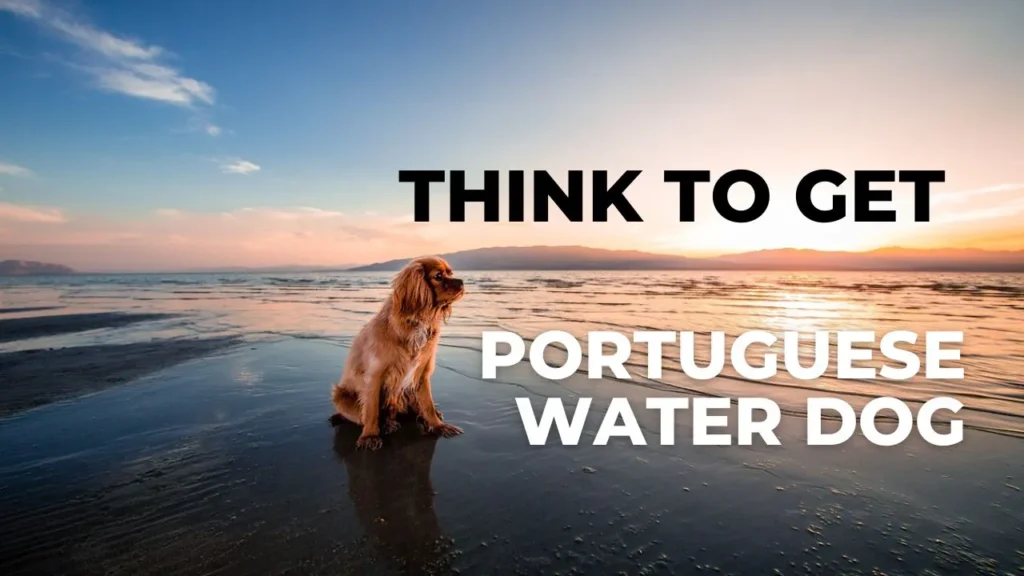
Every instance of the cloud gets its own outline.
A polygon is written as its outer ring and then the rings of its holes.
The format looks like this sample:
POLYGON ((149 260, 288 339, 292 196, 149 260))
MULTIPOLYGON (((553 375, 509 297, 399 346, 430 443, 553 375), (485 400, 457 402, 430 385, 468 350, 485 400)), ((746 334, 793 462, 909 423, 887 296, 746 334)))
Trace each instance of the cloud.
POLYGON ((86 49, 95 51, 110 58, 119 59, 152 60, 162 55, 165 51, 157 46, 148 46, 133 40, 118 37, 104 31, 94 28, 87 24, 72 21, 67 16, 51 13, 50 17, 43 16, 45 23, 61 34, 68 40, 86 49))
POLYGON ((235 210, 218 213, 197 213, 165 208, 156 211, 157 215, 164 218, 209 218, 218 217, 222 219, 235 220, 245 218, 260 218, 284 221, 315 220, 322 220, 332 218, 339 218, 344 216, 343 212, 311 207, 278 208, 260 207, 244 207, 235 210))
POLYGON ((263 217, 272 219, 294 221, 294 220, 336 218, 344 216, 343 212, 333 211, 310 207, 301 207, 286 209, 246 207, 235 211, 223 213, 223 215, 228 217, 249 216, 263 217))
POLYGON ((1024 183, 1005 183, 976 189, 957 191, 938 195, 932 200, 936 204, 959 203, 982 196, 1024 189, 1024 183))
POLYGON ((933 197, 932 203, 936 208, 932 221, 938 225, 957 224, 1009 218, 1024 213, 1024 200, 1017 191, 1024 189, 1024 183, 1004 183, 979 188, 946 193, 933 197))
POLYGON ((41 5, 38 1, 32 0, 0 0, 0 10, 11 12, 24 17, 35 18, 40 17, 41 5))
POLYGON ((947 224, 973 222, 1014 217, 1024 213, 1024 199, 1019 199, 1008 203, 989 207, 980 208, 972 210, 965 210, 940 216, 932 219, 937 224, 947 224))
POLYGON ((376 241, 384 241, 414 243, 423 243, 423 238, 414 234, 408 234, 395 231, 384 226, 344 225, 336 227, 338 231, 346 238, 369 242, 376 241))
POLYGON ((236 174, 247 175, 254 172, 258 172, 261 168, 260 166, 252 162, 241 159, 235 159, 220 163, 220 170, 226 174, 236 174))
POLYGON ((345 216, 341 211, 333 211, 310 207, 301 207, 297 210, 306 216, 314 218, 332 218, 345 216))
POLYGON ((181 76, 177 71, 162 65, 146 63, 116 68, 94 70, 99 87, 105 90, 145 99, 156 100, 175 105, 190 107, 197 103, 214 104, 215 90, 204 82, 181 76))
POLYGON ((8 221, 30 223, 48 223, 50 224, 67 222, 67 218, 58 210, 53 208, 36 207, 0 202, 0 221, 8 221))
MULTIPOLYGON (((33 175, 32 171, 22 166, 11 163, 0 162, 0 174, 13 176, 25 177, 33 175)), ((0 0, 1 2, 5 0, 0 0)))
POLYGON ((230 130, 212 122, 206 116, 208 115, 202 110, 194 110, 187 122, 183 128, 176 128, 172 129, 173 132, 182 133, 188 133, 205 134, 211 137, 218 137, 225 134, 229 134, 230 130))
POLYGON ((159 62, 169 54, 161 46, 149 45, 135 39, 119 36, 100 29, 68 13, 37 0, 0 0, 0 9, 33 21, 58 37, 84 50, 91 60, 87 63, 77 67, 92 75, 98 88, 138 98, 152 100, 185 107, 214 104, 215 90, 209 84, 187 76, 176 69, 159 62))

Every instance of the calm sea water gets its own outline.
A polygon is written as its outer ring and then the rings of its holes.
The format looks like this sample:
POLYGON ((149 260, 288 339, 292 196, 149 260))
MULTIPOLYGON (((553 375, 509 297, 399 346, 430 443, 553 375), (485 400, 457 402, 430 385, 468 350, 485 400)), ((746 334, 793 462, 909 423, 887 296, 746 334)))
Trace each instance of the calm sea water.
MULTIPOLYGON (((708 362, 709 331, 720 330, 733 337, 747 330, 798 331, 807 334, 804 365, 810 365, 811 331, 872 330, 879 336, 893 330, 913 330, 922 335, 916 350, 923 356, 923 333, 929 330, 963 330, 963 380, 930 381, 921 376, 905 381, 836 379, 834 359, 824 378, 809 382, 795 380, 782 371, 769 382, 750 382, 727 368, 723 377, 704 382, 687 379, 678 368, 678 349, 666 347, 663 378, 658 383, 646 379, 646 349, 636 344, 629 366, 636 386, 678 386, 699 394, 729 396, 752 395, 772 397, 790 413, 800 413, 808 395, 838 395, 859 406, 872 397, 890 395, 914 402, 945 394, 961 399, 968 427, 1024 437, 1024 274, 841 273, 565 272, 477 272, 460 274, 468 282, 468 296, 460 303, 443 339, 443 345, 478 349, 481 330, 508 329, 528 338, 548 329, 568 330, 583 340, 589 330, 673 330, 698 332, 697 362, 708 362)), ((391 273, 279 274, 104 275, 0 280, 0 308, 55 306, 60 309, 14 314, 30 315, 93 311, 172 312, 181 317, 123 328, 0 344, 1 350, 235 334, 257 341, 287 338, 324 339, 346 344, 387 295, 391 273)), ((870 364, 880 366, 884 359, 878 351, 870 364)))

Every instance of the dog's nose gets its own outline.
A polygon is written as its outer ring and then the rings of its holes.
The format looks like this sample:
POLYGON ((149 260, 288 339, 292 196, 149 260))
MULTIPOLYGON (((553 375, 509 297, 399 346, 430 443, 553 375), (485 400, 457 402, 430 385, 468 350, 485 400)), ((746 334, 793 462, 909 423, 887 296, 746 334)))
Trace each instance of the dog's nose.
POLYGON ((463 280, 455 278, 454 277, 451 281, 454 287, 457 288, 462 288, 464 283, 463 284, 463 280))

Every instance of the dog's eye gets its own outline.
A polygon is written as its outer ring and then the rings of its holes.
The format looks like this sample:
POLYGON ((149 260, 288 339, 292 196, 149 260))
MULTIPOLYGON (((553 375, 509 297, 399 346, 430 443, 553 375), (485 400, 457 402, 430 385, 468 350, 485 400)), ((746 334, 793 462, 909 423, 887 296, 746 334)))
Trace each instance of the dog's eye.
POLYGON ((439 281, 443 279, 443 273, 440 273, 440 272, 435 275, 435 279, 439 281))

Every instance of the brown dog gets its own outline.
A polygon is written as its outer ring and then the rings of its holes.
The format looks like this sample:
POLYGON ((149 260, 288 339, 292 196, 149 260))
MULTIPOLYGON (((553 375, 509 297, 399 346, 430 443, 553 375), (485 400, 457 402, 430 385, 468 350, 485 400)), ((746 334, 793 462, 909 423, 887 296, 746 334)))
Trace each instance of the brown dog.
POLYGON ((417 415, 427 433, 448 437, 463 433, 460 428, 444 423, 433 401, 430 378, 435 366, 435 355, 442 324, 450 317, 452 305, 463 296, 465 291, 462 280, 452 277, 452 269, 443 259, 436 257, 423 257, 410 262, 394 279, 391 297, 386 300, 378 313, 355 337, 340 382, 334 387, 332 397, 337 414, 363 427, 356 447, 376 450, 382 446, 379 417, 384 413, 384 433, 391 433, 399 428, 397 416, 410 411, 417 415))

